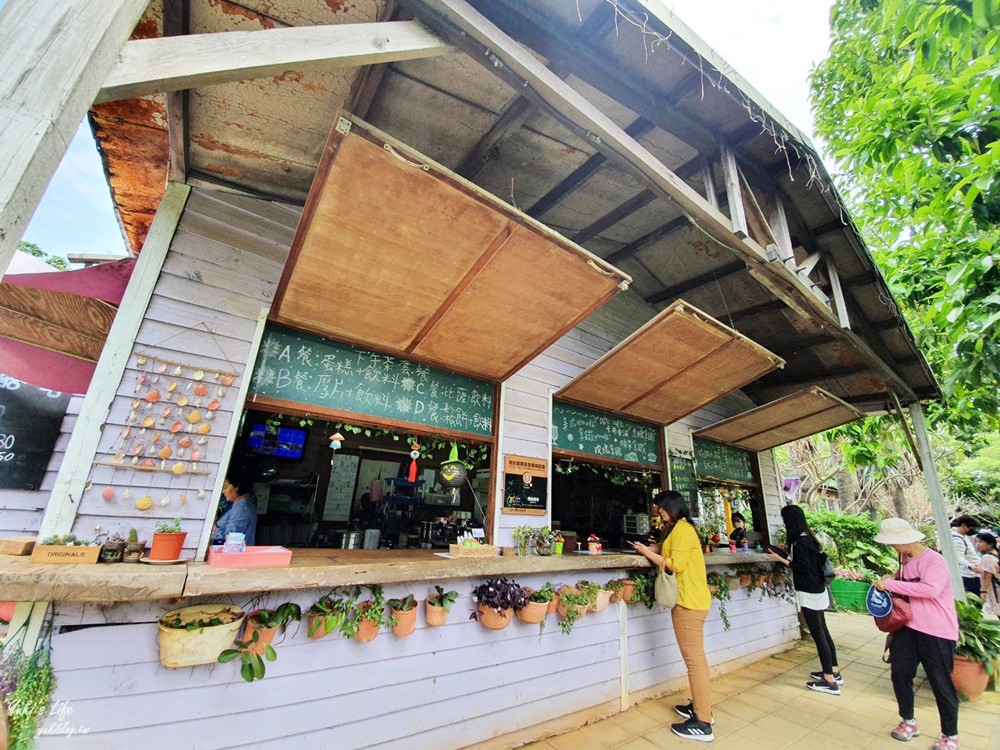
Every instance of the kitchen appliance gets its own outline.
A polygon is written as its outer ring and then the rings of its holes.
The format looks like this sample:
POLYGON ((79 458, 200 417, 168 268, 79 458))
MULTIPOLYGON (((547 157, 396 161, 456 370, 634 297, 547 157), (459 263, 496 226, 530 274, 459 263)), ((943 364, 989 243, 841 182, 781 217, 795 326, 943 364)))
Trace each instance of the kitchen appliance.
POLYGON ((331 532, 331 542, 333 547, 344 549, 360 549, 362 546, 364 532, 357 530, 342 529, 331 532))
POLYGON ((650 518, 648 514, 627 514, 623 516, 622 522, 623 532, 627 535, 648 536, 650 532, 650 518))

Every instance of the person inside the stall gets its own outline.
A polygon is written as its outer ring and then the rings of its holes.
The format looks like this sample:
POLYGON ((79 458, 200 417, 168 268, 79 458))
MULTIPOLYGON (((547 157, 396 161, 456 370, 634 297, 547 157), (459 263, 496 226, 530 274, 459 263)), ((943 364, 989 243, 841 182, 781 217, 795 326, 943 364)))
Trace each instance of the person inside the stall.
POLYGON ((257 511, 257 501, 250 476, 243 472, 231 470, 223 485, 223 495, 230 506, 217 520, 213 538, 214 543, 223 543, 228 533, 242 533, 248 546, 254 545, 256 541, 257 511))
POLYGON ((729 536, 730 542, 735 544, 740 545, 747 540, 746 531, 746 519, 740 512, 733 512, 731 518, 733 529, 729 536))

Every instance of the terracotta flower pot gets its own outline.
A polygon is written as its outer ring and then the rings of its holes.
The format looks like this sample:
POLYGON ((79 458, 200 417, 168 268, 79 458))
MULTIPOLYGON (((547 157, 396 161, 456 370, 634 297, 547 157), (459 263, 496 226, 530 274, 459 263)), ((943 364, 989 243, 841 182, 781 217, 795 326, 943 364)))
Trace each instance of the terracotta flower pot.
POLYGON ((411 635, 414 631, 416 623, 418 609, 415 604, 410 610, 400 611, 390 607, 392 614, 396 617, 397 622, 392 628, 394 635, 401 638, 411 635))
POLYGON ((739 585, 742 587, 749 587, 751 580, 751 576, 748 574, 739 574, 739 585))
POLYGON ((501 630, 507 627, 513 618, 513 609, 509 608, 500 613, 490 608, 483 605, 478 606, 479 615, 478 620, 481 625, 488 629, 495 630, 501 630))
POLYGON ((957 691, 967 696, 970 702, 978 701, 988 685, 989 677, 986 672, 984 664, 955 655, 953 665, 953 669, 951 675, 952 681, 957 691))
POLYGON ((547 607, 547 614, 550 614, 556 612, 559 602, 559 595, 557 594, 548 602, 547 607))
POLYGON ((596 593, 596 597, 594 603, 589 608, 590 611, 601 612, 606 609, 611 599, 612 591, 601 589, 596 593))
POLYGON ((254 631, 258 633, 258 638, 256 642, 250 646, 248 650, 259 655, 263 655, 266 646, 272 643, 278 628, 266 628, 256 622, 255 618, 262 610, 255 610, 247 615, 245 624, 239 640, 244 641, 248 641, 252 640, 254 631))
POLYGON ((363 602, 357 606, 357 620, 358 630, 354 637, 358 642, 369 642, 375 639, 379 632, 379 624, 361 617, 361 613, 368 610, 375 602, 367 601, 369 602, 363 602))
POLYGON ((168 533, 154 532, 153 539, 149 557, 150 560, 176 560, 180 558, 183 545, 188 532, 174 532, 168 533))
POLYGON ((342 617, 338 616, 334 616, 334 620, 331 624, 333 627, 332 631, 327 629, 327 615, 311 613, 307 615, 308 625, 307 632, 310 639, 320 639, 336 631, 342 617))
POLYGON ((433 627, 439 627, 445 625, 447 621, 449 613, 442 606, 433 604, 439 598, 435 595, 427 598, 425 602, 425 619, 428 626, 433 627))
MULTIPOLYGON (((557 611, 560 617, 565 617, 568 611, 569 606, 573 606, 577 611, 578 615, 578 619, 583 617, 589 610, 589 606, 585 604, 581 605, 567 605, 560 595, 557 607, 557 611)), ((575 594, 579 594, 580 590, 573 587, 567 586, 560 590, 560 593, 575 594)))
POLYGON ((544 602, 533 602, 529 601, 524 607, 516 613, 517 618, 522 622, 530 624, 537 624, 542 622, 546 617, 548 610, 548 603, 544 602))
POLYGON ((619 579, 620 586, 617 593, 613 594, 610 600, 613 604, 620 600, 630 603, 634 602, 635 584, 632 579, 619 579))

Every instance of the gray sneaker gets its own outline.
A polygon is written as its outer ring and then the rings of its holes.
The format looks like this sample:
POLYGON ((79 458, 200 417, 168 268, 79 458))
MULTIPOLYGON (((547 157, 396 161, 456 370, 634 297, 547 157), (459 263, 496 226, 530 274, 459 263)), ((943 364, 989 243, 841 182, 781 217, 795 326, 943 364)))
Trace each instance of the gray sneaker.
POLYGON ((811 681, 806 683, 807 688, 815 691, 832 695, 840 695, 841 691, 839 686, 836 681, 828 682, 822 679, 820 680, 811 681))
MULTIPOLYGON (((674 707, 675 713, 685 719, 695 719, 696 717, 692 701, 685 705, 675 705, 674 707)), ((715 721, 713 716, 710 722, 711 725, 714 725, 715 721)))

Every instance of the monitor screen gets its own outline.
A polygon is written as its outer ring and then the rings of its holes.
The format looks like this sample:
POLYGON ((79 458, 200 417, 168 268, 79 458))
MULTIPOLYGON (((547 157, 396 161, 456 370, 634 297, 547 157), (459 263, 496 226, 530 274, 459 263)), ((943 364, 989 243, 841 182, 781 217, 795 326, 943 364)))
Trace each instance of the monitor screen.
POLYGON ((269 429, 265 423, 253 423, 251 427, 247 443, 249 449, 256 454, 297 460, 302 458, 308 434, 308 430, 288 427, 280 427, 269 429))

